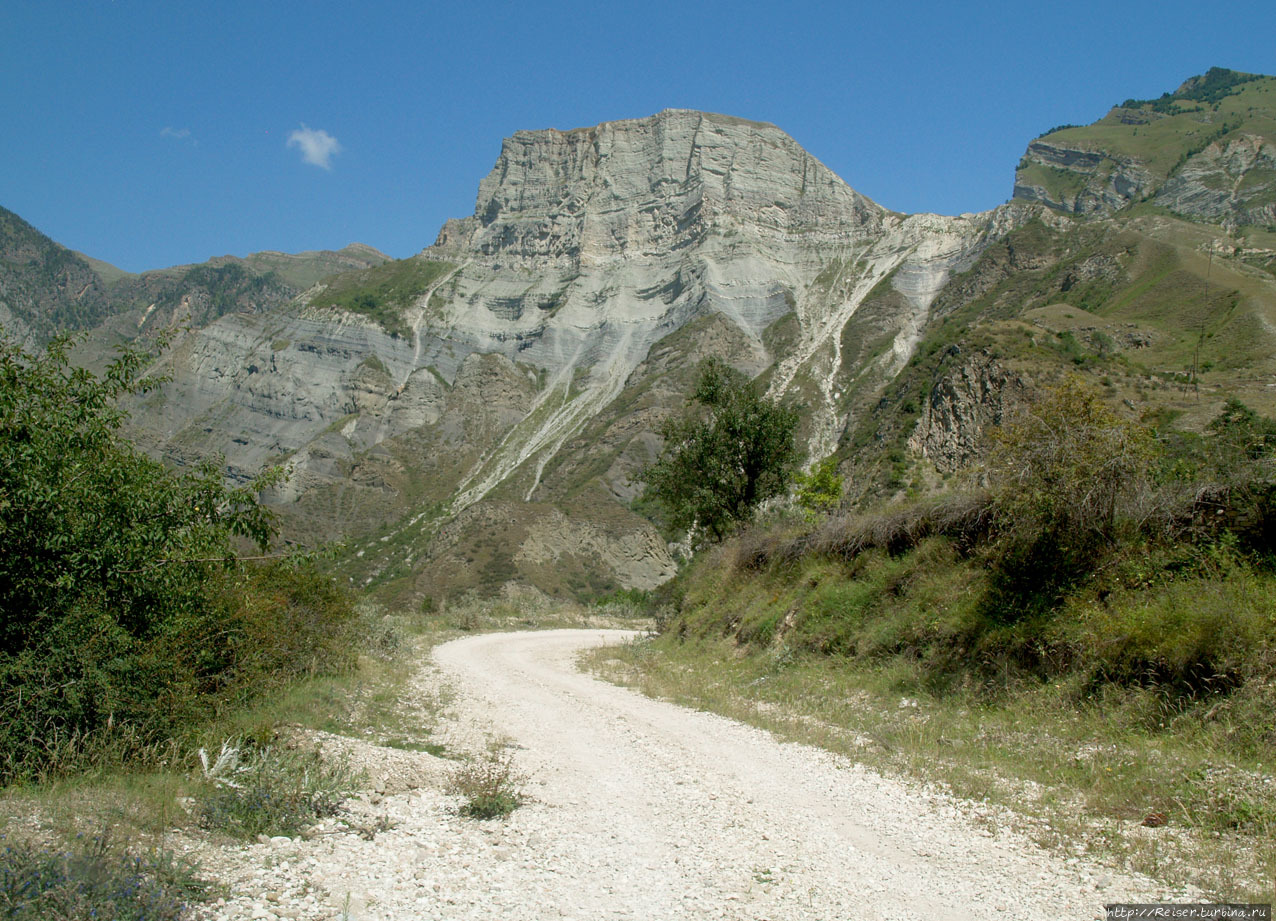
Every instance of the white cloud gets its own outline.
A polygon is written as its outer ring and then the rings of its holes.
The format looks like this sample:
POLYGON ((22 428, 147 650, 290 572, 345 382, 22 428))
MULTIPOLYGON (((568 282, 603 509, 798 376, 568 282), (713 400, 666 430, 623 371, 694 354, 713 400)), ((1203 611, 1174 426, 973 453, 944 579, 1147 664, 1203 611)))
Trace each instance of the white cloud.
POLYGON ((175 128, 171 126, 166 126, 159 132, 160 136, 180 141, 189 142, 191 145, 198 146, 198 141, 192 137, 192 132, 187 128, 175 128))
POLYGON ((343 150, 337 139, 323 130, 310 129, 303 123, 299 129, 293 131, 289 136, 287 144, 288 148, 299 147, 304 161, 324 169, 331 169, 331 158, 343 150))

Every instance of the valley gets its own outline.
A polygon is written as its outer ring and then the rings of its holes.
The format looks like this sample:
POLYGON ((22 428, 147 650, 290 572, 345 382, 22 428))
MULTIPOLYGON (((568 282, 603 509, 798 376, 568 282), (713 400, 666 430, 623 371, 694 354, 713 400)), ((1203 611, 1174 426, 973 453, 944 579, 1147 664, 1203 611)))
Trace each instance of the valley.
POLYGON ((22 834, 82 841, 89 818, 154 842, 153 853, 203 854, 226 889, 192 909, 201 919, 492 917, 762 918, 1082 916, 1105 902, 1271 898, 1276 804, 1270 761, 1276 690, 1276 77, 1213 68, 1154 99, 1126 99, 1092 124, 1059 126, 1032 140, 1006 172, 1008 201, 977 214, 898 214, 859 193, 774 124, 682 108, 574 129, 516 130, 479 183, 472 214, 448 220, 417 254, 397 260, 366 244, 291 254, 271 250, 132 274, 66 248, 0 208, 0 330, 4 334, 0 507, 12 643, 0 665, 13 706, 0 707, 7 803, 22 834), (671 419, 712 419, 713 404, 695 401, 709 358, 792 416, 800 476, 721 534, 679 527, 642 474, 677 441, 671 419), (475 815, 473 787, 495 780, 498 821, 475 815))

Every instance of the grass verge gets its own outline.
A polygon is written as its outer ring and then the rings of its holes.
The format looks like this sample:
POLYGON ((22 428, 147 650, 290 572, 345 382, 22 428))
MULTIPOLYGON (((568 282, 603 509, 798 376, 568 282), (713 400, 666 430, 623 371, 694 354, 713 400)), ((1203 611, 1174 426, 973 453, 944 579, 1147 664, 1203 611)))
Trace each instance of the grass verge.
POLYGON ((1256 757, 1236 758, 1214 727, 1190 716, 1165 718, 1155 689, 1116 689, 1078 706, 1075 688, 1064 681, 1010 688, 993 700, 977 689, 957 687, 933 694, 918 685, 906 662, 849 665, 845 659, 776 646, 748 653, 730 637, 679 638, 669 634, 591 651, 586 660, 599 675, 653 696, 732 717, 772 731, 784 739, 820 746, 883 770, 946 785, 956 796, 1008 806, 1022 817, 1022 830, 1041 845, 1071 853, 1088 853, 1176 885, 1187 881, 1227 901, 1271 902, 1276 866, 1276 790, 1269 764, 1256 757))

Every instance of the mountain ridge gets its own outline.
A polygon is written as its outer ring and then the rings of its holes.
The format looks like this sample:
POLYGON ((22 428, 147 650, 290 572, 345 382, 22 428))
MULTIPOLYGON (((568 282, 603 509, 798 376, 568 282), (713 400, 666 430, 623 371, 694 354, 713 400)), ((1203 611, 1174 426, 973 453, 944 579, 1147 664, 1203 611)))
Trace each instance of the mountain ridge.
MULTIPOLYGON (((303 291, 249 290, 267 276, 240 261, 200 270, 248 273, 210 287, 177 284, 166 307, 115 322, 119 336, 169 329, 174 339, 159 365, 173 380, 134 408, 133 432, 145 449, 179 464, 220 452, 237 480, 270 462, 290 465, 293 479, 271 498, 295 540, 346 540, 340 571, 359 584, 401 598, 443 597, 520 582, 560 595, 656 585, 674 572, 676 551, 639 506, 635 476, 660 450, 660 422, 683 403, 699 358, 716 354, 760 381, 774 397, 806 406, 799 435, 809 460, 835 455, 856 497, 936 488, 970 468, 983 431, 1038 381, 1072 367, 1112 382, 1108 392, 1147 413, 1166 406, 1190 420, 1201 413, 1159 383, 1188 375, 1199 393, 1235 386, 1260 405, 1268 396, 1236 375, 1259 366, 1276 319, 1271 246, 1260 228, 1241 239, 1222 226, 1128 197, 1103 202, 1117 188, 1106 152, 1065 166, 1092 192, 1069 203, 1027 194, 989 211, 955 217, 891 212, 859 194, 774 125, 680 109, 585 128, 515 132, 479 185, 472 214, 448 220, 419 255, 319 279, 303 291)), ((1197 109, 1153 114, 1158 124, 1201 131, 1197 109)), ((1244 81, 1209 107, 1267 87, 1266 77, 1244 81)), ((1068 128, 1029 144, 1037 152, 1086 130, 1068 128)), ((1200 150, 1163 176, 1195 167, 1200 150)), ((1051 149, 1096 154, 1075 141, 1051 149)))

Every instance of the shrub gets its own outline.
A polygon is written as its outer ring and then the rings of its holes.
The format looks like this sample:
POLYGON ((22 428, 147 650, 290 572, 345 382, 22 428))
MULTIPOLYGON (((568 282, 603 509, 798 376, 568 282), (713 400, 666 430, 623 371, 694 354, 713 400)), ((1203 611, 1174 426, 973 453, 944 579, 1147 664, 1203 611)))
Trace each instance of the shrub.
POLYGON ((178 921, 186 916, 189 903, 202 897, 206 886, 195 876, 193 868, 164 852, 154 852, 144 857, 130 854, 103 834, 90 838, 79 838, 70 850, 45 849, 25 842, 5 842, 0 850, 0 911, 8 921, 40 921, 102 918, 114 921, 178 921))
POLYGON ((307 671, 339 667, 350 658, 340 628, 351 616, 345 596, 310 563, 288 559, 257 565, 240 559, 238 549, 247 539, 265 553, 275 532, 272 515, 257 500, 258 490, 281 477, 273 470, 240 487, 228 487, 213 461, 178 474, 137 451, 120 437, 120 397, 155 386, 144 374, 145 354, 124 350, 101 377, 68 366, 69 339, 57 339, 42 354, 30 355, 8 341, 0 342, 0 612, 0 750, 0 783, 71 768, 91 752, 109 750, 126 758, 171 737, 226 702, 307 671))
POLYGON ((812 520, 820 514, 833 511, 841 501, 843 490, 843 479, 837 472, 837 460, 833 455, 814 465, 808 473, 799 474, 796 478, 797 487, 796 502, 812 520))
POLYGON ((742 538, 737 551, 736 566, 741 569, 758 569, 775 562, 790 565, 809 555, 824 556, 850 561, 867 550, 881 548, 895 555, 916 546, 930 536, 948 536, 961 553, 967 553, 992 530, 995 512, 991 498, 986 492, 940 496, 934 499, 889 507, 870 514, 847 513, 830 517, 794 536, 783 538, 764 530, 746 533, 742 538))
POLYGON ((517 773, 511 756, 502 757, 493 751, 482 760, 465 764, 455 770, 450 779, 450 792, 464 797, 465 801, 460 808, 460 813, 465 816, 484 820, 505 817, 525 802, 525 797, 522 791, 523 778, 517 773))
POLYGON ((1025 408, 1013 422, 995 432, 991 471, 997 502, 1006 519, 1029 541, 1041 534, 1060 547, 1085 546, 1100 538, 1111 544, 1122 522, 1141 522, 1151 485, 1155 445, 1150 431, 1137 423, 1119 418, 1103 401, 1101 397, 1078 378, 1070 377, 1039 401, 1025 408))

